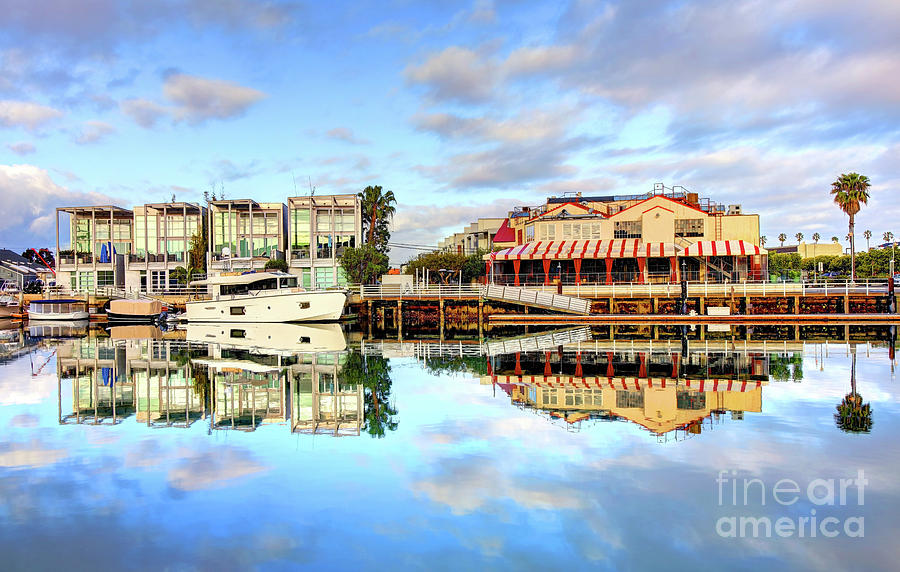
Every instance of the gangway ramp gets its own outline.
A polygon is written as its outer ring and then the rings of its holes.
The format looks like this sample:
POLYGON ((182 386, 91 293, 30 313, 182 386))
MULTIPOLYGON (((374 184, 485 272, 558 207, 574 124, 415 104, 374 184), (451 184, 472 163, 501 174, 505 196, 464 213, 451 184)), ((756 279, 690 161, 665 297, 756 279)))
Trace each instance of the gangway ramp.
POLYGON ((482 296, 487 299, 536 307, 574 314, 590 315, 591 301, 582 298, 518 287, 504 286, 490 284, 482 287, 482 296))

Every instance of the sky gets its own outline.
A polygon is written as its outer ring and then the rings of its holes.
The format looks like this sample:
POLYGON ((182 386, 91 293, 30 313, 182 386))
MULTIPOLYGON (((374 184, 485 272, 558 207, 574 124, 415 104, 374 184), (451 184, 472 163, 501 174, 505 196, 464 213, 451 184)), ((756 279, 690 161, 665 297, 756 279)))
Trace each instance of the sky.
MULTIPOLYGON (((741 204, 746 212, 761 214, 761 231, 773 245, 779 233, 845 237, 848 219, 830 202, 829 185, 843 172, 861 172, 871 179, 871 200, 857 217, 858 245, 863 231, 900 233, 896 215, 900 201, 900 4, 894 0, 799 0, 774 3, 753 1, 531 2, 523 0, 296 2, 251 2, 247 0, 0 0, 0 248, 55 247, 55 207, 97 204, 135 205, 168 200, 202 201, 203 192, 214 189, 228 197, 284 202, 288 196, 355 192, 379 184, 398 198, 392 242, 431 245, 478 217, 503 216, 515 204, 540 204, 550 194, 643 194, 656 184, 679 185, 724 204, 741 204)), ((394 249, 391 260, 403 262, 418 251, 394 249)))

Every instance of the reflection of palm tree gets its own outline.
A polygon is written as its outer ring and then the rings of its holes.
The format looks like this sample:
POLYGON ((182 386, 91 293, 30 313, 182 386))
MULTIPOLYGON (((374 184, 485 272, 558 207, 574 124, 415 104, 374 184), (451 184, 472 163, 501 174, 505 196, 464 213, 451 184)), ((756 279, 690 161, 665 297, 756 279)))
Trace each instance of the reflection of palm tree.
POLYGON ((364 415, 366 432, 373 437, 380 438, 384 437, 387 431, 397 430, 398 422, 395 418, 399 412, 390 402, 392 382, 390 376, 391 370, 388 360, 381 356, 368 356, 364 357, 358 353, 351 353, 341 371, 341 378, 344 383, 355 385, 359 384, 363 385, 365 406, 364 415))
POLYGON ((837 407, 837 412, 834 416, 836 424, 843 431, 853 433, 869 433, 873 424, 871 407, 869 403, 863 403, 862 397, 856 390, 856 354, 854 349, 851 354, 851 392, 845 396, 837 407))

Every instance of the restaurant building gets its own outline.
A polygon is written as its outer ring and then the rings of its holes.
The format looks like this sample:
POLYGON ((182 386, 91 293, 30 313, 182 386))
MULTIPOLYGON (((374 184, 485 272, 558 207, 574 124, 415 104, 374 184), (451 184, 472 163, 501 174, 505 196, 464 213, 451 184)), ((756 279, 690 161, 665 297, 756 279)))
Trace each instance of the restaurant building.
POLYGON ((682 276, 691 281, 735 282, 764 279, 767 273, 766 251, 759 246, 759 216, 743 214, 739 205, 731 205, 727 208, 693 194, 658 186, 653 192, 643 195, 599 197, 552 197, 541 207, 517 209, 511 213, 493 242, 509 246, 485 256, 489 277, 496 283, 516 285, 542 285, 559 281, 564 284, 664 283, 680 281, 682 276))

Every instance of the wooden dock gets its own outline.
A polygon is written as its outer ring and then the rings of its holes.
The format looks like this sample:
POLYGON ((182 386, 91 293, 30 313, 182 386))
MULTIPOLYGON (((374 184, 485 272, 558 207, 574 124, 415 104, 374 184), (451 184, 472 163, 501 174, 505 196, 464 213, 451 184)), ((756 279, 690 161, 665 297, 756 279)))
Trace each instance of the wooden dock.
POLYGON ((679 325, 708 324, 761 325, 788 325, 801 324, 820 325, 835 324, 839 325, 852 324, 860 324, 893 325, 900 324, 900 315, 896 314, 779 314, 757 315, 685 315, 663 314, 594 314, 587 316, 548 315, 530 314, 492 314, 487 318, 492 325, 536 325, 645 324, 674 324, 679 325))

